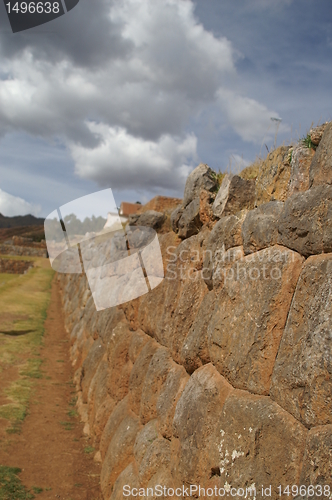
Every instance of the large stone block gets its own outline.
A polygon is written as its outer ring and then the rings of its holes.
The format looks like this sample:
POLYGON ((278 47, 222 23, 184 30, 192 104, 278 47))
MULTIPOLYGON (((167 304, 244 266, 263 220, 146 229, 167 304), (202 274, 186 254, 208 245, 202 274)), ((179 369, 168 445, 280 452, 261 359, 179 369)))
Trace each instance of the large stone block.
POLYGON ((309 432, 306 447, 300 481, 300 485, 310 486, 311 485, 316 486, 318 485, 322 487, 322 495, 319 487, 314 489, 314 495, 307 495, 307 497, 317 500, 323 497, 331 497, 332 491, 332 486, 331 482, 332 474, 332 425, 328 425, 326 426, 316 427, 309 432), (330 487, 329 494, 326 486, 330 487))
POLYGON ((140 482, 142 486, 146 486, 154 474, 157 473, 160 468, 168 467, 171 461, 171 446, 169 440, 159 437, 152 441, 147 448, 145 453, 139 466, 139 476, 140 482))
POLYGON ((248 212, 243 223, 242 228, 243 248, 246 255, 274 245, 279 242, 278 226, 279 222, 279 218, 283 209, 283 202, 274 201, 263 204, 253 210, 248 212))
POLYGON ((318 126, 311 129, 310 130, 310 134, 311 142, 316 146, 318 146, 323 136, 325 129, 329 122, 325 122, 324 124, 318 126))
POLYGON ((100 340, 96 340, 93 344, 89 349, 88 354, 83 364, 82 375, 82 379, 81 383, 83 394, 83 400, 86 404, 90 384, 105 353, 106 352, 104 347, 100 340))
POLYGON ((220 471, 219 486, 227 490, 230 486, 234 488, 243 488, 249 498, 262 499, 268 497, 275 499, 280 498, 278 486, 298 484, 300 475, 307 434, 307 429, 267 397, 251 395, 243 391, 234 391, 227 399, 218 419, 216 419, 215 425, 220 437, 214 443, 214 448, 218 449, 219 459, 216 464, 220 471), (271 494, 262 494, 262 485, 267 489, 271 484, 271 494))
POLYGON ((299 254, 277 245, 238 260, 230 269, 216 302, 215 308, 208 327, 208 336, 210 359, 224 377, 237 388, 245 389, 258 394, 268 394, 270 387, 273 368, 297 281, 302 267, 303 259, 299 254))
POLYGON ((274 400, 308 427, 332 423, 332 308, 331 301, 332 279, 332 254, 311 257, 306 261, 298 283, 276 361, 272 379, 271 395, 274 400))
POLYGON ((288 197, 295 193, 305 191, 309 188, 309 171, 311 163, 315 153, 314 149, 306 147, 305 145, 301 143, 292 148, 291 172, 288 190, 288 197))
POLYGON ((178 233, 178 229, 179 229, 178 225, 184 209, 181 204, 179 206, 175 208, 171 214, 170 218, 172 230, 173 232, 178 233))
POLYGON ((134 447, 134 454, 136 462, 139 466, 143 459, 145 455, 148 448, 154 440, 155 441, 158 437, 158 423, 156 419, 155 419, 148 422, 141 430, 137 435, 134 447))
POLYGON ((131 500, 133 499, 133 495, 127 496, 128 492, 133 490, 135 494, 138 491, 140 486, 138 476, 138 470, 134 463, 129 464, 121 473, 118 477, 114 484, 114 486, 110 500, 121 500, 125 497, 131 500))
POLYGON ((166 379, 160 390, 156 406, 159 426, 159 431, 164 438, 171 439, 173 433, 172 428, 173 420, 177 403, 189 379, 189 376, 183 367, 174 363, 173 363, 170 371, 169 371, 166 379))
POLYGON ((201 231, 199 234, 185 240, 179 246, 171 245, 166 250, 167 256, 166 277, 160 286, 142 298, 138 315, 138 319, 142 330, 156 339, 160 344, 171 348, 174 342, 173 351, 179 351, 184 339, 188 332, 192 322, 194 313, 190 308, 194 305, 198 305, 197 300, 198 295, 203 292, 203 287, 199 284, 205 246, 208 231, 201 231), (190 310, 189 314, 181 313, 182 307, 190 310), (188 291, 192 285, 192 296, 188 291), (179 334, 182 341, 176 339, 179 334), (176 327, 182 329, 176 331, 176 327))
POLYGON ((106 397, 100 405, 97 410, 93 422, 92 433, 94 437, 94 447, 98 448, 103 433, 109 418, 112 413, 114 409, 116 404, 114 400, 110 396, 106 396, 106 397))
POLYGON ((145 378, 147 374, 148 368, 152 358, 158 348, 158 344, 151 339, 150 341, 146 343, 135 362, 135 363, 130 374, 129 383, 129 395, 130 407, 138 416, 140 412, 141 399, 145 378))
POLYGON ((200 198, 196 198, 190 202, 184 209, 178 223, 178 229, 179 229, 178 233, 179 237, 184 239, 197 234, 202 226, 202 223, 200 219, 200 198))
POLYGON ((137 226, 150 227, 157 231, 157 230, 161 228, 166 219, 165 213, 154 211, 156 210, 149 210, 140 214, 136 214, 129 217, 129 225, 137 226))
POLYGON ((169 325, 169 334, 167 342, 168 345, 173 358, 176 362, 181 363, 181 352, 183 344, 191 328, 195 318, 197 315, 202 301, 208 290, 204 281, 200 276, 200 273, 197 273, 197 279, 189 280, 185 281, 181 289, 181 292, 169 325))
POLYGON ((223 180, 214 202, 213 205, 213 213, 215 217, 220 217, 237 213, 244 209, 251 209, 254 207, 255 197, 255 181, 243 179, 236 175, 230 174, 226 174, 223 180))
POLYGON ((332 252, 332 186, 318 186, 312 188, 305 192, 296 194, 291 197, 285 202, 283 211, 280 216, 279 223, 280 243, 298 252, 307 257, 315 254, 332 252))
POLYGON ((100 450, 103 460, 111 441, 123 419, 127 417, 133 417, 134 415, 130 408, 130 403, 128 394, 123 400, 119 402, 113 410, 109 417, 101 437, 100 446, 100 450))
POLYGON ((148 421, 157 417, 157 400, 161 389, 173 364, 174 364, 168 350, 160 346, 152 357, 149 365, 147 371, 143 386, 140 408, 140 415, 141 423, 145 425, 148 421))
POLYGON ((215 466, 217 449, 216 444, 220 434, 216 424, 220 416, 224 403, 232 388, 210 363, 194 372, 187 384, 177 404, 173 424, 174 436, 180 440, 180 448, 177 467, 178 473, 185 484, 201 484, 210 477, 211 469, 215 466))
POLYGON ((145 333, 141 330, 139 329, 134 332, 132 332, 131 340, 128 353, 129 353, 129 358, 133 365, 135 363, 141 351, 145 345, 150 339, 150 337, 145 333))
POLYGON ((216 263, 220 260, 220 256, 224 254, 224 252, 233 247, 242 245, 242 236, 241 229, 243 221, 244 221, 245 213, 237 213, 239 214, 222 217, 215 225, 207 238, 206 249, 203 264, 203 278, 210 290, 213 286, 213 276, 216 263))
POLYGON ((208 345, 207 328, 214 310, 216 295, 212 290, 204 296, 196 315, 194 321, 184 342, 181 351, 181 363, 190 374, 203 365, 209 363, 210 359, 208 345))
POLYGON ((109 394, 115 401, 119 401, 124 398, 128 392, 129 380, 130 375, 133 365, 129 357, 129 349, 133 333, 129 328, 128 324, 124 322, 120 322, 114 327, 112 335, 109 338, 107 345, 107 349, 110 373, 107 382, 107 386, 109 394))
POLYGON ((141 428, 139 420, 136 416, 127 416, 123 420, 118 427, 111 441, 102 465, 100 481, 102 492, 105 498, 109 498, 111 494, 114 483, 123 470, 133 461, 133 450, 136 437, 141 428))
POLYGON ((332 185, 332 122, 330 122, 325 128, 320 142, 310 167, 310 173, 309 171, 310 181, 310 187, 316 186, 324 184, 332 185))
POLYGON ((211 192, 217 190, 217 182, 213 171, 205 164, 201 164, 194 169, 188 177, 186 182, 183 201, 183 207, 185 207, 197 197, 199 200, 201 190, 205 190, 211 192))
POLYGON ((258 206, 264 203, 276 200, 284 202, 288 195, 288 191, 291 169, 289 161, 289 147, 281 146, 268 154, 267 158, 262 163, 260 166, 258 175, 256 179, 256 205, 258 206))
POLYGON ((116 325, 121 321, 125 320, 124 312, 116 307, 112 307, 98 312, 98 319, 96 327, 96 332, 99 337, 102 341, 104 345, 107 345, 110 336, 112 336, 113 330, 116 325))
MULTIPOLYGON (((105 353, 104 357, 100 363, 90 385, 88 396, 88 401, 89 423, 90 429, 93 429, 94 425, 95 418, 99 408, 103 403, 108 396, 107 385, 107 381, 109 370, 107 359, 105 353)), ((102 432, 98 432, 99 436, 102 432)))

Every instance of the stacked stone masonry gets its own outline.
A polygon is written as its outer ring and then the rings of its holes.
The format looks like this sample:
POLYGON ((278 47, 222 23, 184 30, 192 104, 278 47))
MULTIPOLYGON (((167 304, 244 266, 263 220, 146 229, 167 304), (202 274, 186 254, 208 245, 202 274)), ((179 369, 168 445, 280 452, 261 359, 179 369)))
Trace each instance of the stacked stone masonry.
POLYGON ((173 231, 159 235, 166 277, 152 292, 123 305, 97 312, 84 275, 58 275, 62 290, 66 324, 71 340, 71 354, 79 396, 78 406, 87 433, 93 437, 97 460, 101 462, 101 487, 105 499, 123 499, 123 486, 146 488, 162 485, 173 489, 197 485, 214 492, 229 486, 255 492, 255 498, 263 499, 262 488, 271 487, 271 499, 286 498, 278 488, 296 485, 330 486, 330 496, 320 496, 318 487, 307 498, 332 498, 332 191, 326 171, 332 158, 331 123, 324 127, 316 152, 309 152, 313 162, 301 172, 301 182, 294 178, 299 169, 286 160, 287 152, 283 147, 267 160, 266 182, 261 172, 253 201, 253 183, 239 182, 227 177, 217 204, 214 175, 206 165, 200 165, 188 178, 183 202, 172 215, 173 231), (189 207, 203 199, 211 205, 208 222, 201 217, 202 211, 189 207), (234 185, 242 186, 247 196, 229 194, 234 185), (323 174, 318 170, 321 151, 323 174))

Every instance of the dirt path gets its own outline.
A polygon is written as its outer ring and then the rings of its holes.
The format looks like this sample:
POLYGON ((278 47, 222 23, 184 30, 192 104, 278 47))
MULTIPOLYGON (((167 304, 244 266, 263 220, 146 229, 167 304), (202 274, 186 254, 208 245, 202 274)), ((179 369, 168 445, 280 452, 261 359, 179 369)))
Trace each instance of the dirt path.
POLYGON ((69 358, 69 348, 68 337, 64 328, 59 290, 57 286, 57 281, 53 279, 51 300, 45 325, 44 345, 41 349, 42 367, 43 378, 37 380, 29 404, 29 413, 23 423, 21 433, 10 435, 0 450, 0 464, 21 468, 20 480, 28 489, 43 488, 42 492, 36 495, 36 499, 89 500, 102 500, 99 484, 100 466, 93 461, 93 449, 89 440, 83 434, 83 425, 75 414, 75 390, 72 383, 73 371, 69 358))

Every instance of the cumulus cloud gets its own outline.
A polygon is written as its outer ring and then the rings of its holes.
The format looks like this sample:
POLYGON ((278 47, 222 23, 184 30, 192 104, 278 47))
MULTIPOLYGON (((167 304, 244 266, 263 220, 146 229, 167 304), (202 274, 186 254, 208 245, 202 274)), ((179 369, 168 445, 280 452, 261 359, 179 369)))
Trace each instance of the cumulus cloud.
POLYGON ((19 197, 14 196, 0 189, 0 212, 2 215, 9 216, 24 215, 29 214, 38 215, 41 210, 39 206, 32 204, 19 197))
POLYGON ((91 179, 102 185, 113 182, 112 187, 120 189, 128 186, 128 182, 144 187, 172 189, 182 186, 184 179, 197 160, 197 138, 189 126, 204 110, 219 106, 232 128, 246 141, 259 142, 264 135, 271 113, 263 104, 229 90, 236 73, 237 54, 229 40, 224 37, 218 37, 205 29, 195 16, 193 2, 188 0, 103 0, 92 2, 82 0, 71 13, 52 23, 57 35, 45 32, 42 38, 23 33, 17 35, 12 43, 0 32, 0 52, 2 56, 0 79, 0 135, 19 130, 41 138, 60 136, 69 149, 75 162, 75 172, 83 178, 91 179))
POLYGON ((116 3, 109 2, 108 17, 109 21, 108 32, 114 30, 123 45, 128 47, 123 57, 114 57, 110 38, 110 54, 98 65, 80 66, 64 53, 62 58, 53 60, 29 44, 12 58, 5 58, 2 64, 3 73, 8 76, 0 81, 0 114, 3 132, 19 128, 31 133, 41 135, 62 134, 71 139, 91 145, 95 139, 85 124, 85 120, 92 117, 113 126, 125 127, 131 134, 155 140, 165 133, 181 134, 190 117, 213 99, 221 81, 235 72, 233 48, 226 38, 217 38, 207 31, 196 20, 193 13, 193 4, 185 0, 162 0, 156 1, 123 0, 116 3))
POLYGON ((262 140, 269 129, 271 125, 271 117, 280 118, 277 112, 269 110, 266 106, 253 99, 239 95, 227 89, 218 89, 218 103, 227 115, 229 121, 233 128, 240 136, 243 140, 259 144, 262 140))
POLYGON ((88 128, 102 139, 96 148, 90 148, 72 143, 70 149, 75 162, 76 173, 81 177, 96 181, 101 186, 110 183, 120 189, 125 189, 131 185, 139 189, 148 189, 162 187, 170 189, 176 189, 184 184, 193 164, 197 159, 196 149, 197 145, 197 139, 193 134, 189 134, 183 139, 177 139, 165 134, 157 141, 150 141, 130 135, 124 128, 110 127, 105 124, 89 123, 88 128))

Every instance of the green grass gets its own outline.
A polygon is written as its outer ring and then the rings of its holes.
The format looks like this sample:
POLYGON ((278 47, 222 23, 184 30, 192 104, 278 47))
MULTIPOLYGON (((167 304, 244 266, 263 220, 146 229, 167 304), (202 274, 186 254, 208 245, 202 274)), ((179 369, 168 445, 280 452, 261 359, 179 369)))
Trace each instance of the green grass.
POLYGON ((222 172, 220 170, 217 172, 212 171, 212 175, 214 179, 217 183, 217 191, 218 191, 221 185, 222 181, 226 174, 222 172))
POLYGON ((43 492, 43 488, 37 487, 33 486, 35 487, 32 487, 33 492, 37 494, 39 494, 43 492))
POLYGON ((4 388, 0 387, 1 394, 9 400, 7 404, 0 406, 0 417, 8 420, 11 426, 5 430, 10 434, 20 433, 20 424, 27 414, 29 400, 35 379, 41 378, 42 374, 40 369, 42 362, 39 351, 44 331, 44 323, 50 298, 51 283, 54 273, 45 259, 35 259, 35 267, 31 269, 24 275, 0 275, 0 284, 3 276, 7 277, 4 284, 0 288, 0 321, 2 333, 0 333, 0 374, 12 365, 16 365, 18 373, 16 380, 4 388), (30 332, 25 334, 17 335, 21 332, 30 332), (3 332, 11 332, 9 335, 3 332))
POLYGON ((74 418, 72 417, 77 417, 78 415, 77 411, 76 410, 72 410, 72 409, 68 411, 67 414, 69 417, 74 418))
POLYGON ((61 421, 60 423, 64 428, 64 429, 68 431, 72 431, 74 428, 74 423, 72 422, 61 421))
POLYGON ((0 500, 30 500, 36 497, 26 489, 17 475, 21 472, 21 469, 2 466, 0 466, 0 500))
POLYGON ((301 139, 302 144, 306 147, 310 149, 312 149, 316 150, 317 146, 312 143, 310 134, 308 133, 306 136, 301 139))
POLYGON ((12 274, 8 274, 0 273, 0 288, 8 283, 12 282, 11 281, 19 279, 18 275, 12 274))
POLYGON ((90 446, 88 446, 84 448, 84 453, 89 454, 93 453, 95 450, 96 449, 90 446))

